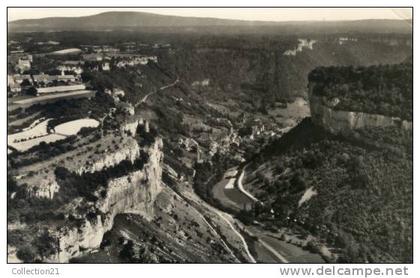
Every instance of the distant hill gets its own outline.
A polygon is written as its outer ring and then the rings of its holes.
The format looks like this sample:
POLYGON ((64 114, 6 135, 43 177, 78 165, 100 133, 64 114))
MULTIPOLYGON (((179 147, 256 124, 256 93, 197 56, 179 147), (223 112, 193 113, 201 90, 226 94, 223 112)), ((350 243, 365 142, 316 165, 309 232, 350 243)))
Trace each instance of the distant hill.
POLYGON ((85 31, 102 31, 123 30, 142 31, 138 28, 157 30, 155 31, 178 32, 183 31, 191 32, 198 31, 221 32, 231 32, 238 31, 255 32, 264 28, 271 31, 281 31, 286 33, 305 32, 356 32, 379 33, 410 33, 412 29, 411 21, 401 20, 371 20, 323 22, 319 21, 313 22, 298 21, 294 22, 252 21, 233 20, 212 18, 185 17, 162 15, 140 12, 106 12, 95 15, 80 17, 53 17, 38 19, 32 19, 20 20, 9 22, 8 28, 9 32, 18 32, 85 31))

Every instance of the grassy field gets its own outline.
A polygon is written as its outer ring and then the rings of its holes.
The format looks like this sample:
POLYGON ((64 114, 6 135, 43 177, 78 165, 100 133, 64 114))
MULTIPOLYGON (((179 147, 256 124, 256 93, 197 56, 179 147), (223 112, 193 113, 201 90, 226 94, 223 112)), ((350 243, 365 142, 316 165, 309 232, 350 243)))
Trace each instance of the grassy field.
POLYGON ((55 132, 59 134, 68 136, 77 134, 83 127, 88 127, 95 128, 99 126, 99 122, 97 121, 98 120, 85 118, 86 119, 80 119, 71 121, 58 125, 54 128, 55 132))
POLYGON ((89 90, 79 90, 81 91, 76 91, 60 93, 56 94, 51 94, 44 96, 34 97, 30 97, 22 99, 17 100, 13 100, 9 103, 8 107, 8 111, 12 111, 19 108, 27 108, 32 106, 36 104, 44 104, 54 102, 62 99, 85 98, 90 98, 95 96, 96 92, 89 90))

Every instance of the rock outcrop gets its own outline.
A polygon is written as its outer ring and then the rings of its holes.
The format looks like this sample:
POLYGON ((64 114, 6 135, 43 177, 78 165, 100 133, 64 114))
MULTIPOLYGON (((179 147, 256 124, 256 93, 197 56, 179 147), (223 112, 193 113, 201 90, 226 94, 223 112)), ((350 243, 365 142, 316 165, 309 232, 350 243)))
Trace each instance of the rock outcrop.
POLYGON ((130 144, 125 147, 111 152, 107 152, 101 155, 100 157, 93 160, 87 160, 85 164, 81 166, 77 166, 74 172, 80 175, 84 173, 93 173, 112 166, 116 165, 125 160, 133 162, 140 156, 140 148, 136 141, 132 139, 130 144))
POLYGON ((150 132, 149 122, 141 118, 133 117, 120 126, 120 133, 114 134, 110 134, 101 138, 101 141, 95 141, 80 147, 75 150, 63 153, 48 160, 26 166, 19 169, 19 174, 16 179, 19 185, 24 185, 30 197, 53 199, 56 192, 58 192, 60 187, 56 180, 54 172, 57 166, 63 167, 74 173, 81 175, 85 173, 93 173, 116 165, 123 161, 134 161, 140 157, 140 147, 135 138, 139 126, 143 126, 145 132, 150 132))
POLYGON ((308 39, 298 39, 298 44, 296 48, 295 49, 287 50, 283 53, 283 55, 288 56, 296 56, 297 53, 302 52, 304 48, 311 50, 313 49, 313 45, 317 42, 316 40, 308 39))
POLYGON ((341 134, 347 136, 354 135, 355 130, 360 129, 382 127, 393 127, 401 129, 405 131, 412 131, 412 121, 403 120, 397 117, 391 117, 378 114, 374 114, 362 112, 348 111, 336 110, 334 107, 340 102, 339 98, 335 98, 332 100, 328 100, 324 97, 314 96, 310 87, 309 93, 310 101, 310 108, 312 121, 316 124, 322 127, 333 134, 341 134))
POLYGON ((142 118, 136 118, 132 117, 134 118, 128 120, 122 125, 121 126, 120 130, 121 134, 126 134, 130 136, 135 136, 137 132, 137 128, 140 126, 144 126, 146 132, 149 132, 149 122, 145 120, 142 118))
MULTIPOLYGON (((153 203, 156 197, 162 189, 161 182, 163 153, 161 149, 163 144, 161 139, 157 138, 153 144, 143 151, 148 154, 149 159, 142 169, 131 173, 125 176, 109 180, 104 192, 94 192, 98 199, 89 212, 94 211, 89 218, 85 215, 82 215, 81 219, 89 219, 79 226, 71 227, 66 226, 59 229, 55 234, 58 244, 59 249, 55 255, 50 257, 47 261, 56 262, 66 262, 70 259, 81 255, 88 250, 99 247, 104 234, 112 228, 114 219, 117 214, 126 213, 135 213, 143 215, 145 217, 150 217, 153 213, 153 203)), ((82 202, 77 203, 74 206, 75 210, 82 202)))
POLYGON ((32 186, 30 185, 27 186, 27 190, 29 195, 37 198, 42 198, 53 199, 54 195, 58 192, 60 187, 57 182, 54 174, 52 173, 42 177, 44 178, 38 181, 40 182, 32 186))

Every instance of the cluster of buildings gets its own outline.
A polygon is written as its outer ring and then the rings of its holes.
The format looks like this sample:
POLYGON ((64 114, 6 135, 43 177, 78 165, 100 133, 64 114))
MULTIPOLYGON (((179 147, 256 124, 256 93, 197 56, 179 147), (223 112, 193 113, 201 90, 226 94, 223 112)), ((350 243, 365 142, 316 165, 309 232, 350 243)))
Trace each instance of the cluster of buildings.
POLYGON ((156 56, 129 56, 131 57, 126 57, 118 58, 116 63, 116 67, 121 68, 129 67, 139 65, 146 65, 150 62, 158 63, 158 60, 156 56))
MULTIPOLYGON (((18 73, 8 75, 8 96, 11 97, 21 94, 39 95, 51 92, 59 92, 63 91, 63 88, 73 88, 70 86, 79 86, 83 85, 83 90, 86 87, 82 84, 81 75, 83 71, 81 65, 69 65, 66 60, 56 68, 58 74, 47 74, 43 73, 35 74, 27 74, 19 73, 22 71, 17 71, 18 73)), ((24 70, 30 70, 30 63, 26 69, 24 70)))
POLYGON ((31 69, 31 67, 33 60, 33 56, 29 54, 27 54, 22 51, 11 51, 10 55, 8 57, 8 61, 13 67, 16 72, 22 73, 31 69))
POLYGON ((80 75, 83 73, 83 69, 82 66, 84 65, 84 61, 79 61, 75 60, 77 61, 65 61, 60 64, 56 69, 62 72, 73 72, 78 75, 80 75))
POLYGON ((121 89, 117 88, 111 89, 113 90, 107 89, 105 90, 105 94, 109 95, 113 98, 116 109, 117 109, 128 115, 134 116, 135 112, 135 107, 130 103, 122 100, 125 95, 125 92, 121 89))
MULTIPOLYGON (((86 86, 82 82, 82 75, 83 71, 110 71, 113 67, 118 68, 122 68, 140 65, 146 65, 150 62, 157 63, 158 59, 156 56, 144 55, 133 53, 138 47, 142 46, 135 42, 127 42, 119 44, 118 47, 106 45, 81 45, 77 52, 69 51, 73 49, 68 49, 60 50, 43 54, 34 54, 37 58, 53 59, 54 63, 51 69, 42 69, 48 73, 40 72, 38 64, 34 64, 33 55, 24 52, 20 43, 11 40, 8 44, 9 50, 8 63, 9 67, 8 84, 8 96, 13 97, 19 95, 34 95, 38 96, 48 94, 66 92, 64 91, 85 90, 86 86), (63 60, 64 56, 72 60, 63 60)), ((44 46, 58 46, 61 42, 51 41, 44 41, 34 42, 35 45, 44 46)), ((127 108, 131 113, 133 109, 127 108)))
POLYGON ((339 37, 338 40, 338 44, 341 45, 342 45, 349 42, 357 42, 358 40, 357 38, 349 37, 339 37))
POLYGON ((86 89, 86 86, 80 81, 80 76, 70 75, 54 75, 40 74, 36 75, 22 74, 15 74, 13 75, 8 75, 8 96, 11 97, 24 93, 37 96, 50 93, 54 93, 66 91, 81 90, 86 89))
POLYGON ((172 46, 168 43, 157 43, 151 44, 139 42, 130 41, 128 42, 124 42, 117 45, 119 46, 101 45, 96 45, 88 44, 80 45, 80 48, 86 53, 104 53, 108 54, 125 53, 135 53, 147 49, 154 49, 169 48, 172 46))
POLYGON ((20 74, 17 74, 13 75, 8 75, 8 95, 10 96, 15 95, 20 93, 22 89, 21 90, 22 86, 29 85, 31 84, 31 80, 32 80, 30 75, 20 74))
POLYGON ((96 53, 83 54, 82 57, 83 60, 90 63, 91 70, 96 70, 109 71, 111 68, 111 64, 118 68, 132 67, 138 65, 146 65, 150 62, 158 63, 158 58, 155 56, 142 55, 125 53, 106 53, 100 52, 96 53))
POLYGON ((87 53, 116 53, 120 52, 120 49, 107 45, 82 45, 80 46, 83 51, 87 53))

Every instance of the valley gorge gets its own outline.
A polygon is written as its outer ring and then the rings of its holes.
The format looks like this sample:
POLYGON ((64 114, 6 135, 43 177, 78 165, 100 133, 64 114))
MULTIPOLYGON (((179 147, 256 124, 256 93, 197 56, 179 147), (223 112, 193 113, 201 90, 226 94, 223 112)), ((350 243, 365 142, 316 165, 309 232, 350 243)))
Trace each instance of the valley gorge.
POLYGON ((413 147, 412 68, 412 38, 407 26, 400 23, 373 22, 359 30, 359 21, 333 27, 326 24, 258 25, 233 27, 223 21, 215 25, 185 27, 184 19, 168 17, 171 26, 156 26, 155 16, 133 13, 109 30, 98 30, 97 21, 107 27, 116 14, 106 14, 79 18, 80 25, 63 24, 77 19, 50 19, 55 25, 46 32, 38 31, 46 22, 19 21, 10 25, 9 52, 8 74, 8 134, 30 132, 21 142, 30 146, 26 149, 14 148, 8 141, 8 261, 16 263, 284 263, 391 263, 412 261, 412 151, 413 147), (55 136, 57 125, 84 121, 96 122, 94 126, 73 127, 57 141, 35 141, 55 136), (73 98, 58 91, 83 84, 82 97, 73 98), (22 97, 35 103, 23 109, 17 106, 22 97), (19 64, 31 61, 31 69, 19 72, 19 64), (57 93, 42 95, 44 90, 57 88, 57 93), (58 98, 50 102, 37 102, 44 97, 58 98), (44 119, 49 119, 42 131, 37 131, 44 119), (388 23, 396 33, 384 30, 388 23), (178 25, 186 28, 182 31, 174 31, 178 25), (19 84, 22 88, 19 93, 13 91, 19 84))

